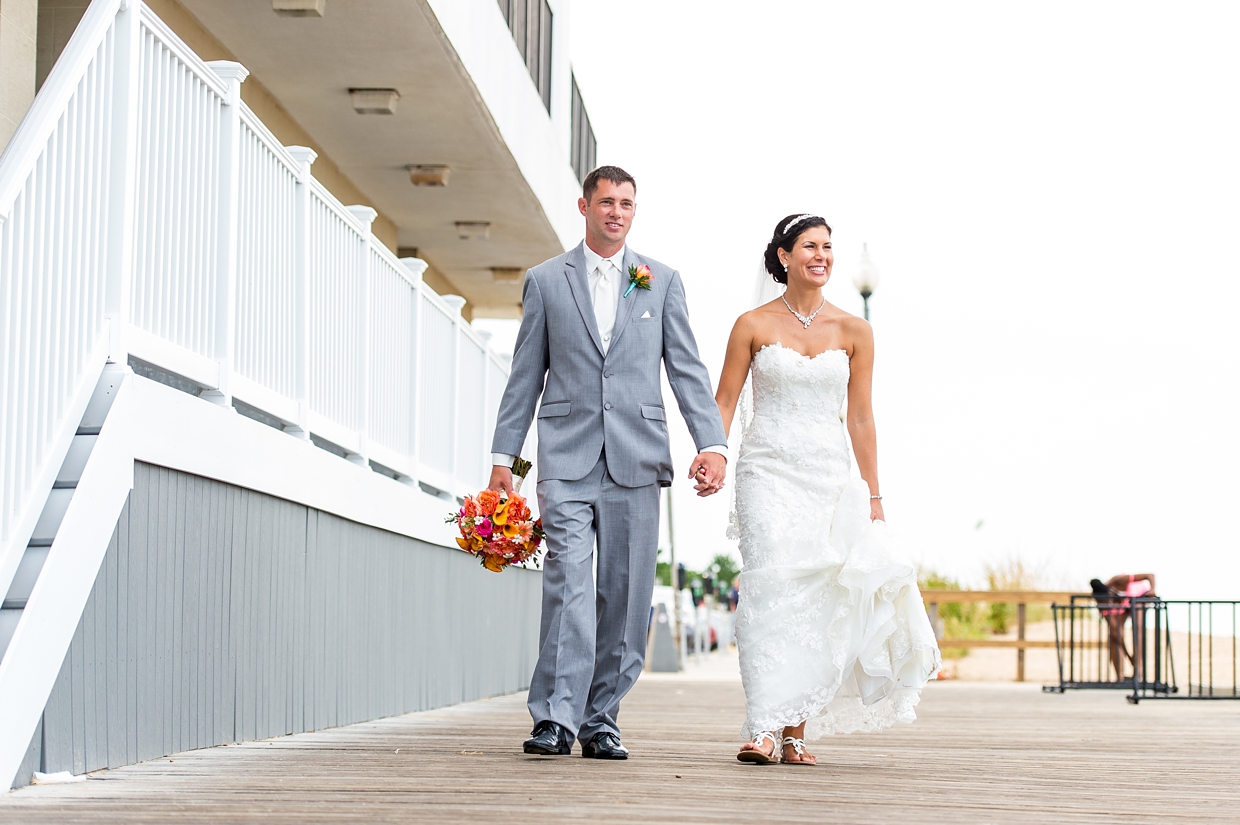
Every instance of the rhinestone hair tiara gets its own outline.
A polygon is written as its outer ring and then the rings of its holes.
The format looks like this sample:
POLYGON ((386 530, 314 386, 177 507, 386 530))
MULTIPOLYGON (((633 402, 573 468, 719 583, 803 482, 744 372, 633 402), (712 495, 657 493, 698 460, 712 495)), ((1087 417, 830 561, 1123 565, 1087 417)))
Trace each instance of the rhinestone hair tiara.
POLYGON ((818 216, 811 214, 803 214, 788 221, 788 222, 781 231, 780 235, 787 235, 792 228, 803 221, 810 219, 817 218, 818 216))

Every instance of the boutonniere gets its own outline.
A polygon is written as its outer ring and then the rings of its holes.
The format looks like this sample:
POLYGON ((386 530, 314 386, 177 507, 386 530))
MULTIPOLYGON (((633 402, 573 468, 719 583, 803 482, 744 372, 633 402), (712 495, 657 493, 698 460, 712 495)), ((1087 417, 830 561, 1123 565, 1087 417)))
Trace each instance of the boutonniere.
POLYGON ((646 290, 651 290, 651 271, 648 265, 643 264, 639 266, 630 265, 628 269, 629 279, 629 285, 622 297, 627 298, 636 287, 646 290))

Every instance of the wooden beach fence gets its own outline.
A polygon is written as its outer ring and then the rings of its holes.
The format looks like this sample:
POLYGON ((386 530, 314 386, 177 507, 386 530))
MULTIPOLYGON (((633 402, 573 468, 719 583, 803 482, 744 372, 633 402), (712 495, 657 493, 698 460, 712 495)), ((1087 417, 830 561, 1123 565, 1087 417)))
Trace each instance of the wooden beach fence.
POLYGON ((921 595, 927 606, 931 622, 937 638, 940 634, 939 605, 955 603, 1017 604, 1017 639, 938 639, 940 648, 1015 648, 1017 653, 1016 670, 1016 681, 1025 682, 1025 650, 1032 648, 1055 648, 1054 640, 1026 640, 1027 604, 1068 604, 1073 595, 1090 595, 1061 591, 992 591, 970 590, 922 590, 921 595))

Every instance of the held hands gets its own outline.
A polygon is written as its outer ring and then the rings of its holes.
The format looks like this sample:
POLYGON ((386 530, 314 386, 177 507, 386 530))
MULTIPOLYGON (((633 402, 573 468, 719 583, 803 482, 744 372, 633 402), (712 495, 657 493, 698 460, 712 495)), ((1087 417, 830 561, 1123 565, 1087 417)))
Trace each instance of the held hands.
POLYGON ((501 465, 493 465, 488 485, 488 489, 500 492, 505 492, 511 495, 514 493, 514 488, 512 470, 501 465))
POLYGON ((692 462, 689 477, 697 482, 694 487, 699 497, 706 497, 719 491, 725 484, 727 460, 722 455, 712 452, 704 452, 698 454, 692 462))

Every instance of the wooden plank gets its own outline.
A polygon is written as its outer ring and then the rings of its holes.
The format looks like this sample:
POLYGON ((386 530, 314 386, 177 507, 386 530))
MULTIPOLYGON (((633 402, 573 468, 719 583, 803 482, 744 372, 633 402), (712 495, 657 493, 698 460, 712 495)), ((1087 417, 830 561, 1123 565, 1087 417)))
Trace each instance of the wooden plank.
POLYGON ((1117 691, 1042 695, 1034 685, 938 683, 927 686, 915 723, 881 732, 831 738, 809 745, 821 761, 815 767, 743 766, 733 759, 745 706, 739 682, 643 677, 625 702, 621 722, 632 758, 620 763, 524 756, 519 749, 530 723, 520 694, 442 710, 226 748, 207 749, 107 772, 103 781, 30 789, 0 797, 0 822, 209 823, 258 820, 273 825, 311 821, 434 822, 446 825, 519 825, 587 821, 712 823, 749 804, 765 805, 757 819, 792 823, 1019 822, 1035 825, 1117 822, 1144 824, 1233 822, 1240 803, 1240 788, 1235 781, 1234 743, 1240 735, 1240 707, 1235 703, 1144 702, 1131 708, 1117 691), (1124 759, 1116 760, 1116 730, 1123 730, 1124 759), (1117 793, 1140 803, 1117 806, 1117 793))
MULTIPOLYGON (((938 640, 939 649, 948 648, 1009 648, 1018 650, 1040 648, 1055 648, 1055 642, 1051 640, 1039 640, 999 639, 989 638, 987 639, 944 639, 938 640)), ((1076 647, 1098 647, 1097 642, 1091 645, 1078 642, 1076 647)))
POLYGON ((128 668, 127 642, 128 638, 128 531, 129 501, 123 507, 114 534, 115 547, 109 551, 109 574, 113 605, 108 615, 109 675, 107 686, 108 702, 108 767, 117 767, 134 761, 127 758, 128 752, 127 698, 129 687, 127 680, 128 668))
POLYGON ((1072 596, 1092 596, 1090 594, 1061 591, 977 591, 945 590, 921 590, 921 597, 927 605, 934 603, 942 604, 949 603, 982 603, 1069 604, 1072 596))
POLYGON ((129 545, 129 592, 126 633, 128 650, 127 680, 129 689, 127 695, 127 739, 128 757, 132 763, 146 757, 149 734, 149 716, 152 711, 150 696, 153 689, 153 654, 149 626, 147 578, 150 565, 148 510, 151 468, 147 464, 135 463, 134 488, 130 492, 129 545))

